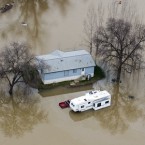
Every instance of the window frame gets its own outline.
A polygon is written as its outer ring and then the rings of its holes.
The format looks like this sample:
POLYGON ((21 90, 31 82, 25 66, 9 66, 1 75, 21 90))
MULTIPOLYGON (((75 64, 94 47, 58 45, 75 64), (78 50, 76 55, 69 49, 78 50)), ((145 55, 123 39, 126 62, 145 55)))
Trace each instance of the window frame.
POLYGON ((77 73, 77 69, 73 69, 73 73, 77 73))
POLYGON ((69 76, 69 70, 65 70, 64 72, 64 76, 69 76))

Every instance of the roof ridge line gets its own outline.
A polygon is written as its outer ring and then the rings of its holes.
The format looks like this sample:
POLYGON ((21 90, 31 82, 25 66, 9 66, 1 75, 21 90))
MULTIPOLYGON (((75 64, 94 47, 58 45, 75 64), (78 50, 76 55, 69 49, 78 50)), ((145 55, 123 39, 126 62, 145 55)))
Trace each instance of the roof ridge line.
POLYGON ((89 54, 84 54, 82 55, 77 55, 65 57, 62 57, 50 59, 43 60, 45 61, 48 60, 53 60, 65 58, 78 56, 88 55, 92 56, 89 54))

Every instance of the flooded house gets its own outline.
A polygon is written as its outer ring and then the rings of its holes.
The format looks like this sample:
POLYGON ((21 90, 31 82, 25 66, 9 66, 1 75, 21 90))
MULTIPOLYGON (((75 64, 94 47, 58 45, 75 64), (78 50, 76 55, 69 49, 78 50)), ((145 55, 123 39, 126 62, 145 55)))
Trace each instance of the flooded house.
POLYGON ((79 50, 75 51, 65 52, 59 50, 55 50, 55 51, 49 54, 45 55, 41 55, 36 57, 39 63, 42 62, 44 65, 45 66, 38 70, 43 83, 45 84, 49 84, 54 83, 66 81, 73 80, 77 79, 83 76, 87 78, 90 78, 94 76, 94 73, 95 63, 90 53, 85 50, 79 50))

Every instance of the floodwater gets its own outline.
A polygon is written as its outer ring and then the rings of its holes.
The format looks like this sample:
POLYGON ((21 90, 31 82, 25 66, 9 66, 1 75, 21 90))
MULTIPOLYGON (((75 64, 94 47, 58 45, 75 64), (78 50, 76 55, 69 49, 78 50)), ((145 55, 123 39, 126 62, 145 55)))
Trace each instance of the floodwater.
MULTIPOLYGON (((75 113, 70 110, 70 108, 64 109, 59 108, 58 103, 67 99, 78 97, 86 93, 83 89, 78 92, 67 92, 70 94, 61 94, 64 92, 59 88, 56 95, 50 92, 49 97, 44 97, 38 96, 41 98, 39 103, 29 104, 25 105, 11 106, 0 103, 0 145, 41 145, 39 144, 48 145, 89 145, 87 144, 96 145, 96 144, 103 145, 144 145, 145 139, 145 86, 144 82, 145 78, 145 74, 143 70, 130 76, 128 74, 124 79, 123 78, 119 88, 114 84, 110 83, 110 77, 93 85, 93 89, 106 89, 112 94, 112 103, 110 107, 97 111, 91 110, 80 113, 75 113), (127 96, 134 96, 133 100, 127 96)), ((36 54, 42 54, 50 52, 56 49, 65 50, 74 50, 82 48, 87 49, 83 43, 84 34, 83 31, 83 23, 89 7, 97 5, 98 0, 40 0, 14 0, 14 5, 12 9, 4 13, 0 13, 0 51, 6 45, 13 41, 25 41, 30 43, 32 47, 32 51, 36 54)), ((145 0, 134 0, 137 10, 140 14, 144 13, 145 0)), ((12 0, 0 0, 0 6, 4 5, 12 0)), ((110 0, 102 0, 105 7, 109 4, 111 4, 110 0)), ((42 95, 46 96, 47 92, 42 95)), ((84 88, 88 91, 89 88, 84 88)), ((113 2, 117 4, 116 0, 113 2)), ((122 0, 123 2, 128 0, 122 0)))
POLYGON ((92 83, 90 86, 88 83, 88 85, 76 87, 70 87, 62 86, 56 87, 49 89, 44 90, 40 90, 39 93, 42 97, 54 96, 62 94, 66 94, 70 93, 83 91, 88 90, 94 89, 93 88, 92 83))
POLYGON ((59 102, 67 99, 71 99, 82 95, 86 93, 86 91, 68 94, 58 95, 56 96, 43 98, 39 106, 43 105, 43 110, 39 109, 41 108, 34 107, 34 110, 31 104, 32 109, 25 109, 18 111, 16 109, 15 113, 7 108, 10 111, 4 111, 3 116, 1 114, 2 121, 0 121, 1 125, 0 142, 3 145, 20 145, 18 144, 26 145, 24 144, 33 145, 37 145, 41 144, 45 145, 52 144, 56 145, 58 144, 62 145, 66 144, 73 145, 87 145, 89 144, 96 145, 96 142, 102 145, 106 144, 113 145, 120 144, 128 145, 130 144, 135 145, 137 144, 144 145, 145 129, 145 119, 144 106, 139 106, 145 104, 145 99, 142 97, 142 104, 137 96, 134 100, 130 99, 124 95, 124 98, 122 97, 120 92, 116 86, 112 93, 112 106, 98 111, 90 110, 85 112, 79 113, 75 113, 70 110, 70 108, 62 109, 58 106, 59 102), (47 114, 47 119, 45 118, 47 114))

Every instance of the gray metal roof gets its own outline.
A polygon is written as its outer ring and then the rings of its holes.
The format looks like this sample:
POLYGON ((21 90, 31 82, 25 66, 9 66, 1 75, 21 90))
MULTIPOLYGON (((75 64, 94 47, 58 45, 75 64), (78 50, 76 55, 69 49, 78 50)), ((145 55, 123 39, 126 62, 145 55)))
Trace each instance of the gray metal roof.
POLYGON ((41 61, 42 61, 47 65, 49 66, 49 69, 45 69, 44 72, 45 73, 55 72, 67 70, 73 69, 82 68, 93 66, 95 66, 94 59, 93 61, 92 57, 87 51, 83 50, 74 51, 68 52, 63 52, 59 50, 57 50, 51 53, 52 54, 37 56, 36 58, 41 61))

